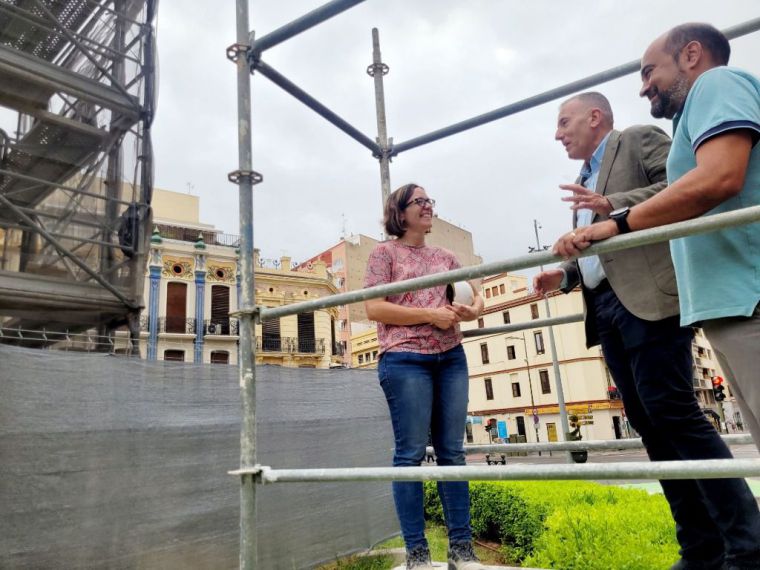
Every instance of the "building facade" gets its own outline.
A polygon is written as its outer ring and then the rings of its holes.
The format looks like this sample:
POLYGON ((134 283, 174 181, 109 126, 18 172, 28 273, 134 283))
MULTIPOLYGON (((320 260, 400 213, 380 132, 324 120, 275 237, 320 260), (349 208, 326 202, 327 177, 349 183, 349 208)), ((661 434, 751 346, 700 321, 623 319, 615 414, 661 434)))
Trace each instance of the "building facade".
MULTIPOLYGON (((561 440, 556 382, 550 346, 548 327, 537 327, 518 332, 466 338, 464 342, 470 374, 470 395, 467 440, 476 443, 487 443, 495 438, 537 442, 561 440), (498 428, 495 433, 484 429, 491 421, 498 428)), ((599 346, 586 349, 584 326, 582 322, 553 326, 563 393, 568 414, 588 418, 581 427, 582 438, 591 440, 624 438, 638 435, 628 424, 620 395, 606 366, 599 346)), ((481 287, 486 307, 483 316, 476 322, 462 323, 463 330, 511 324, 524 323, 547 317, 545 299, 528 293, 526 277, 503 274, 484 279, 481 287)), ((710 346, 701 330, 697 328, 692 346, 694 356, 693 383, 699 404, 717 427, 724 428, 719 419, 724 407, 735 429, 737 423, 731 396, 721 407, 714 399, 711 379, 721 373, 710 346)), ((547 298, 552 317, 567 316, 584 312, 581 289, 577 289, 566 295, 556 291, 547 298)))
MULTIPOLYGON (((238 310, 240 294, 238 237, 226 234, 198 221, 198 197, 159 190, 154 198, 154 228, 145 280, 147 306, 141 320, 141 353, 150 359, 225 364, 237 364, 239 335, 238 320, 229 314, 238 310)), ((257 363, 274 364, 286 366, 327 368, 339 362, 335 330, 338 310, 331 308, 262 322, 255 327, 257 363)), ((261 306, 274 307, 308 300, 336 293, 337 289, 323 262, 314 262, 309 269, 293 270, 287 256, 275 261, 262 259, 255 249, 253 262, 256 304, 261 306)))

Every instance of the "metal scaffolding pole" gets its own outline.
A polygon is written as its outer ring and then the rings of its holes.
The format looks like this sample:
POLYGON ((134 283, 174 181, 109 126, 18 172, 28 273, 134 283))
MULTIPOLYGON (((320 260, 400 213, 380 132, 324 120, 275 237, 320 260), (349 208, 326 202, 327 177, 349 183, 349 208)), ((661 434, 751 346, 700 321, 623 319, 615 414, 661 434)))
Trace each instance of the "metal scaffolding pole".
MULTIPOLYGON (((640 59, 629 62, 592 75, 497 109, 400 143, 393 148, 392 155, 394 156, 400 153, 494 121, 569 95, 577 92, 624 76, 633 73, 638 73, 640 68, 640 59)), ((722 31, 728 39, 733 39, 760 30, 760 17, 722 31)))
MULTIPOLYGON (((250 48, 248 0, 236 0, 236 44, 228 50, 228 57, 237 63, 237 72, 239 169, 229 175, 230 181, 238 184, 239 196, 240 244, 239 266, 241 274, 239 332, 239 381, 241 389, 242 407, 240 468, 253 469, 256 464, 256 406, 254 326, 253 319, 254 315, 253 214, 252 185, 261 181, 261 175, 252 171, 251 106, 250 71, 246 55, 250 48)), ((241 570, 251 570, 256 569, 257 553, 256 516, 256 487, 253 474, 241 475, 240 546, 239 561, 241 570)))
POLYGON ((380 146, 330 109, 303 90, 263 61, 254 60, 251 67, 300 101, 355 140, 373 152, 374 155, 382 155, 382 150, 380 146))
MULTIPOLYGON (((510 465, 502 469, 489 466, 383 467, 356 468, 292 469, 272 469, 268 467, 256 467, 263 483, 324 482, 353 481, 468 481, 479 480, 488 481, 521 480, 571 480, 694 479, 711 479, 756 476, 760 475, 760 459, 712 459, 708 460, 694 460, 571 465, 565 464, 537 465, 510 465)), ((242 470, 229 472, 234 475, 240 475, 242 470)))
MULTIPOLYGON (((517 257, 512 259, 473 266, 392 283, 273 308, 262 308, 258 310, 261 320, 277 318, 298 313, 372 299, 405 292, 418 290, 436 286, 534 267, 539 264, 559 262, 563 259, 547 251, 517 257)), ((687 236, 707 233, 726 228, 760 221, 760 205, 693 219, 621 235, 596 243, 581 253, 581 257, 621 250, 687 236)))
POLYGON ((373 50, 373 62, 367 69, 367 74, 374 78, 375 99, 378 133, 377 142, 381 149, 381 153, 377 156, 380 166, 382 201, 380 210, 382 213, 390 193, 390 173, 389 169, 390 157, 390 142, 387 136, 387 128, 384 93, 383 76, 388 73, 389 68, 386 64, 382 63, 379 42, 379 33, 376 27, 372 30, 373 50))
POLYGON ((251 52, 257 54, 287 40, 304 31, 313 27, 342 12, 347 10, 356 5, 361 3, 366 0, 334 0, 283 26, 251 43, 251 52))

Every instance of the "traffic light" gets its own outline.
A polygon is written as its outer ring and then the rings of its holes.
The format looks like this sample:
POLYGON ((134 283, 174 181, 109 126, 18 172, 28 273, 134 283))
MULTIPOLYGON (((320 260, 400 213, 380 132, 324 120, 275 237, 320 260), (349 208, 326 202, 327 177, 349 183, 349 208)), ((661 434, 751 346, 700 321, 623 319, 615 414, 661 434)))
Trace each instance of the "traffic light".
POLYGON ((497 431, 497 420, 491 417, 485 427, 486 431, 492 432, 495 434, 497 431))
POLYGON ((723 385, 724 379, 720 376, 715 376, 712 380, 713 389, 714 397, 717 402, 721 402, 726 399, 726 395, 724 392, 725 389, 723 385))

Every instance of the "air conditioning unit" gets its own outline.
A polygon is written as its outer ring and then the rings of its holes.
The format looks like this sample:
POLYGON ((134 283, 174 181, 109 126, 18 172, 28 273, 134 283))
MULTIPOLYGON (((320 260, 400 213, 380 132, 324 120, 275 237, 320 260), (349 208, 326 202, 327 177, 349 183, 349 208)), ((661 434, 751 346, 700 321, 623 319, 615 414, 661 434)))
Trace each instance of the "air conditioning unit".
POLYGON ((208 334, 213 335, 221 335, 222 333, 222 325, 217 323, 212 323, 208 325, 208 334))

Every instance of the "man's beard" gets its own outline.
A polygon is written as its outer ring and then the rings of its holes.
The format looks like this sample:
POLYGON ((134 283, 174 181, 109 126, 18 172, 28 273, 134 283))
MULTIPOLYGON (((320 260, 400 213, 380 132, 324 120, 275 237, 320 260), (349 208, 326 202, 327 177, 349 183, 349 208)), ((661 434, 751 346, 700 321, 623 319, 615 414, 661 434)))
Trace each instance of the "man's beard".
POLYGON ((651 103, 651 115, 655 118, 662 118, 671 119, 681 110, 690 89, 687 78, 684 74, 679 73, 673 84, 666 91, 657 91, 657 100, 651 103))

